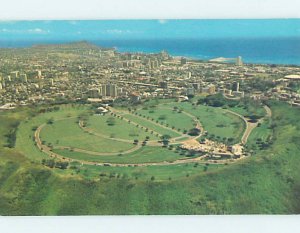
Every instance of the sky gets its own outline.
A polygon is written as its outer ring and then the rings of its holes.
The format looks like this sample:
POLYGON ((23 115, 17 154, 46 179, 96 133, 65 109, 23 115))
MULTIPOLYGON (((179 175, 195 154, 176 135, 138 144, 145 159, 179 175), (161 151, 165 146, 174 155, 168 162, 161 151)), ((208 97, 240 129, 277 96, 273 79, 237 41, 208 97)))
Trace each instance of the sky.
POLYGON ((191 19, 196 18, 299 18, 300 0, 1 0, 0 14, 0 18, 5 19, 121 19, 144 18, 148 19, 185 18, 191 19))
POLYGON ((115 39, 164 39, 168 38, 178 39, 205 38, 203 39, 222 38, 254 38, 287 37, 300 37, 300 19, 283 19, 281 20, 96 20, 82 21, 78 20, 58 21, 0 21, 0 40, 26 40, 24 39, 51 40, 59 39, 82 40, 115 39))

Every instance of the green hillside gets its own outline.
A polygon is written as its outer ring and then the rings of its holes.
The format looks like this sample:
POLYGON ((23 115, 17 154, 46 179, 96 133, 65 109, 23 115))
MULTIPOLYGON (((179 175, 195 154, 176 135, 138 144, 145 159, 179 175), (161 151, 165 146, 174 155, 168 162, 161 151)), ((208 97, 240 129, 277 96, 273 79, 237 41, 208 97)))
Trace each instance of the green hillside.
POLYGON ((130 176, 114 177, 105 176, 91 179, 81 173, 71 175, 70 172, 58 169, 52 169, 42 166, 38 161, 32 162, 15 148, 7 148, 14 145, 14 129, 19 121, 26 119, 32 112, 28 109, 9 113, 5 112, 0 112, 0 129, 1 133, 0 142, 0 215, 63 215, 110 214, 114 215, 123 214, 295 214, 300 213, 300 174, 299 170, 300 156, 300 127, 299 116, 300 110, 279 102, 271 102, 270 106, 273 112, 272 119, 274 133, 272 145, 260 151, 253 156, 236 163, 216 169, 212 169, 208 166, 207 171, 196 173, 192 175, 164 181, 154 179, 140 180, 130 176))

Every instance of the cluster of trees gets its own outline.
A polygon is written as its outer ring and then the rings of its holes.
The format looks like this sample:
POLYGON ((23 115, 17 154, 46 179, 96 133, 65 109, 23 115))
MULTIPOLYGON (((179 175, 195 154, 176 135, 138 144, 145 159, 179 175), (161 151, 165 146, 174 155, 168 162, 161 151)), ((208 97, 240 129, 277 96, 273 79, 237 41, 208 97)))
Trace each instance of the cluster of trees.
POLYGON ((196 136, 200 135, 200 131, 201 133, 200 129, 197 128, 193 128, 188 131, 188 135, 192 136, 196 136))
POLYGON ((52 168, 67 169, 69 164, 68 162, 60 161, 56 161, 52 159, 46 160, 47 159, 43 159, 42 162, 43 165, 48 167, 52 168))
POLYGON ((270 89, 275 87, 276 84, 270 79, 265 80, 261 78, 253 78, 247 82, 247 89, 260 91, 263 92, 264 92, 270 89))
POLYGON ((47 124, 53 124, 54 122, 54 118, 51 118, 47 120, 47 124))
POLYGON ((264 150, 270 147, 273 143, 272 139, 270 138, 269 138, 265 141, 264 141, 260 138, 258 138, 256 142, 256 143, 258 146, 260 150, 264 150))
POLYGON ((48 112, 59 111, 60 109, 60 107, 58 106, 53 106, 55 107, 41 108, 39 111, 39 113, 44 113, 48 112))
POLYGON ((17 127, 18 127, 20 123, 19 121, 15 121, 10 124, 10 128, 11 128, 7 134, 4 136, 7 138, 7 142, 6 147, 13 148, 15 146, 16 138, 17 127))
POLYGON ((248 98, 246 98, 243 100, 231 100, 227 99, 220 93, 217 94, 213 95, 209 95, 204 98, 202 98, 198 99, 197 104, 203 104, 214 107, 221 107, 226 108, 227 106, 232 108, 238 106, 243 107, 248 113, 248 115, 244 116, 250 118, 250 122, 254 122, 254 123, 258 121, 258 119, 262 117, 258 112, 257 110, 260 104, 248 98))
POLYGON ((227 104, 227 101, 221 93, 220 93, 213 95, 209 95, 204 98, 202 98, 198 99, 197 103, 198 105, 200 104, 204 104, 215 107, 221 107, 227 104))

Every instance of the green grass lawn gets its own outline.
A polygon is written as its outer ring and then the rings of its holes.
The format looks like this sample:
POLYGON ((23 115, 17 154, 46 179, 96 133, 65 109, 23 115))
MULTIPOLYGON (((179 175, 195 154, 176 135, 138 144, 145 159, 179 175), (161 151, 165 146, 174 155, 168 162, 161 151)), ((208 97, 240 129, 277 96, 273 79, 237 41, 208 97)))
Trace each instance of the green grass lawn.
MULTIPOLYGON (((42 152, 35 146, 34 138, 34 132, 33 128, 35 128, 44 123, 48 120, 52 118, 55 120, 63 118, 68 118, 77 117, 81 113, 86 111, 88 107, 75 105, 75 107, 70 105, 61 105, 59 111, 43 113, 36 116, 28 116, 25 120, 23 115, 23 120, 20 124, 17 131, 16 138, 16 148, 21 151, 27 156, 32 159, 36 160, 40 160, 43 158, 48 158, 46 154, 42 152)), ((27 115, 31 115, 28 112, 27 115)))
POLYGON ((124 117, 140 125, 149 129, 150 131, 153 130, 158 133, 162 135, 169 135, 172 137, 177 137, 181 135, 181 134, 166 128, 164 128, 158 125, 153 122, 149 121, 137 116, 130 114, 123 114, 124 117))
MULTIPOLYGON (((80 166, 75 169, 50 169, 38 163, 28 159, 38 156, 31 147, 32 140, 28 137, 32 134, 31 127, 49 118, 48 113, 44 114, 45 119, 34 117, 26 123, 22 121, 17 132, 17 148, 0 148, 0 215, 67 215, 104 214, 108 215, 131 214, 300 214, 300 175, 299 171, 300 155, 299 135, 300 125, 299 118, 300 110, 279 102, 270 102, 272 113, 272 125, 274 122, 274 132, 273 143, 267 148, 250 157, 232 165, 223 166, 217 165, 209 165, 208 170, 204 172, 204 166, 195 164, 181 165, 138 167, 118 167, 80 166)), ((11 114, 0 112, 1 119, 0 124, 1 133, 7 134, 11 128, 7 123, 17 119, 24 120, 29 116, 30 110, 21 110, 11 114)), ((6 143, 6 137, 1 137, 1 143, 6 143)), ((66 112, 58 112, 51 115, 61 114, 63 116, 66 112)))
POLYGON ((225 137, 228 138, 235 138, 234 142, 238 142, 242 136, 244 131, 244 122, 238 117, 232 114, 225 112, 225 110, 208 106, 200 105, 194 106, 190 103, 186 102, 176 103, 177 104, 172 103, 168 104, 172 107, 177 106, 185 111, 190 113, 195 116, 198 117, 204 128, 210 135, 215 135, 215 137, 220 137, 221 139, 225 137))
POLYGON ((120 163, 144 163, 151 162, 172 161, 185 158, 187 158, 178 154, 180 153, 176 153, 165 148, 146 146, 142 148, 129 154, 120 155, 112 156, 105 156, 89 155, 89 154, 66 150, 54 149, 53 152, 57 153, 66 157, 71 158, 82 160, 95 162, 120 163))
POLYGON ((237 113, 243 116, 256 115, 257 115, 262 117, 266 115, 266 112, 262 105, 258 105, 251 104, 250 106, 250 104, 246 106, 240 105, 236 105, 238 106, 228 108, 228 109, 237 113))
POLYGON ((266 142, 271 138, 273 133, 271 127, 270 129, 271 123, 271 119, 265 119, 259 127, 257 127, 253 130, 249 136, 247 143, 247 146, 252 150, 258 150, 258 143, 256 142, 266 142))
POLYGON ((173 111, 173 109, 164 108, 163 106, 159 105, 156 107, 145 107, 141 109, 137 110, 137 113, 155 120, 155 122, 158 121, 161 123, 168 124, 170 128, 171 127, 175 127, 175 129, 188 130, 194 127, 194 122, 193 118, 182 113, 180 113, 173 111))
POLYGON ((46 142, 46 144, 50 143, 54 146, 65 146, 78 148, 98 152, 109 153, 126 151, 135 146, 131 143, 115 141, 90 134, 82 130, 78 125, 75 119, 67 119, 65 120, 56 121, 52 124, 47 124, 42 130, 40 134, 41 140, 46 142))
POLYGON ((216 164, 210 165, 207 170, 203 168, 206 166, 204 164, 188 163, 186 164, 180 164, 165 166, 155 166, 133 167, 109 167, 101 166, 101 167, 93 165, 85 165, 81 166, 79 174, 93 178, 96 176, 99 177, 100 174, 106 174, 101 178, 109 177, 110 174, 114 174, 118 175, 122 178, 126 177, 130 179, 142 181, 150 181, 151 177, 154 176, 155 180, 163 182, 163 181, 167 181, 179 179, 184 179, 187 177, 191 177, 215 171, 220 170, 225 166, 216 164))
POLYGON ((87 127, 91 129, 95 132, 106 135, 106 136, 114 138, 118 138, 132 140, 137 139, 140 141, 144 140, 147 136, 152 140, 159 140, 157 139, 159 138, 154 135, 150 134, 150 132, 146 132, 142 129, 134 126, 133 124, 129 124, 125 121, 118 118, 114 117, 114 124, 112 125, 108 125, 107 120, 113 116, 107 115, 103 116, 99 116, 95 115, 90 117, 89 116, 87 127))

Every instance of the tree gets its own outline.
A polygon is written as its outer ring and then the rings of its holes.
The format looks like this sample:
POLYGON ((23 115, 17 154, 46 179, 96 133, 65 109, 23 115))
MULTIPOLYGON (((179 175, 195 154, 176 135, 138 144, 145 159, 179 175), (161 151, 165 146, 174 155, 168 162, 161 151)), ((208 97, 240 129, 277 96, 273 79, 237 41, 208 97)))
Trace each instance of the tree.
POLYGON ((106 122, 108 124, 106 125, 113 126, 114 126, 116 122, 114 117, 109 117, 106 122))
POLYGON ((134 139, 134 140, 133 144, 137 145, 139 141, 138 139, 134 139))
POLYGON ((163 147, 167 147, 169 143, 169 140, 164 138, 162 141, 163 145, 163 147))
POLYGON ((188 135, 192 136, 196 136, 200 135, 200 129, 196 128, 193 128, 188 131, 188 135))
POLYGON ((165 133, 162 137, 161 135, 161 139, 167 139, 167 140, 171 138, 171 136, 166 134, 165 133))
POLYGON ((196 155, 196 151, 194 150, 189 150, 189 152, 188 156, 191 157, 195 156, 196 155))
POLYGON ((53 124, 54 123, 54 119, 52 118, 51 118, 47 120, 47 124, 53 124))

